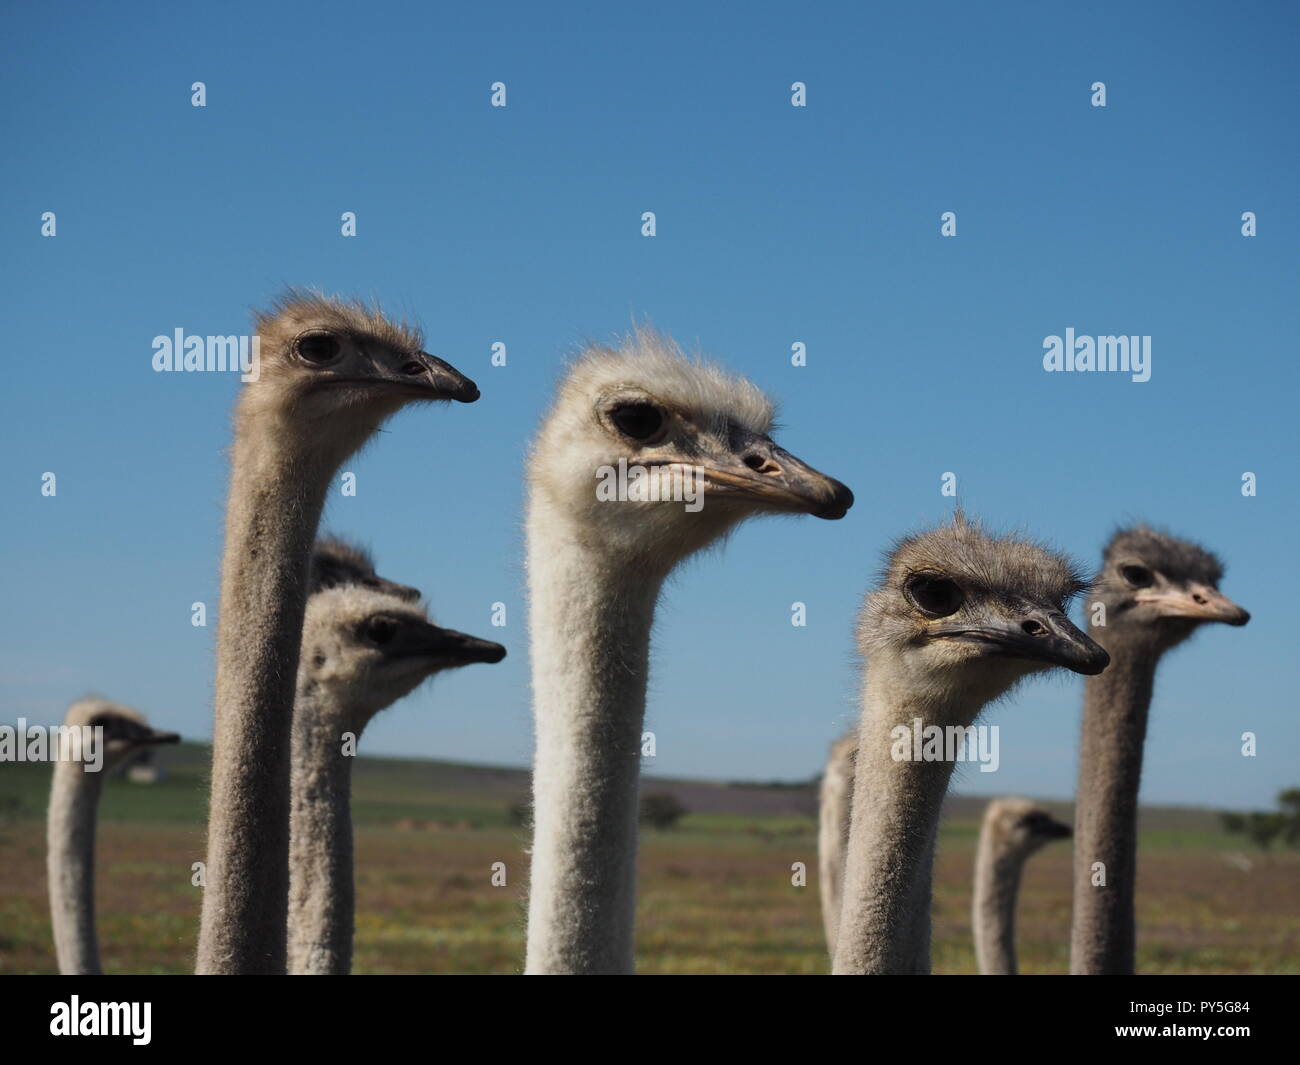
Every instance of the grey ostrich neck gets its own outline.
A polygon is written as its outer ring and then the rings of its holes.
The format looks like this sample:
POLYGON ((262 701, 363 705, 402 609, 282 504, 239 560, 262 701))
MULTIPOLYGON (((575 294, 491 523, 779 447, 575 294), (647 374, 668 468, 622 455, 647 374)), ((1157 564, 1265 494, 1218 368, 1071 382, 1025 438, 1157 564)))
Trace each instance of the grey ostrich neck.
POLYGON ((48 876, 52 923, 59 971, 63 974, 99 974, 101 970, 95 920, 94 895, 94 857, 97 809, 103 782, 103 772, 85 772, 80 761, 62 760, 55 763, 48 818, 48 876))
MULTIPOLYGON (((296 701, 292 748, 292 785, 289 920, 289 973, 345 976, 351 969, 354 929, 353 829, 350 808, 352 757, 344 755, 342 729, 324 711, 320 688, 306 685, 296 701)), ((361 727, 351 729, 359 740, 361 727)))
POLYGON ((197 970, 201 973, 284 973, 286 961, 289 825, 289 754, 293 699, 303 622, 310 555, 329 480, 338 465, 303 449, 295 453, 293 432, 277 435, 259 419, 239 420, 235 442, 222 571, 208 845, 197 970))
POLYGON ((843 897, 832 970, 838 974, 928 973, 930 968, 930 909, 932 864, 940 813, 954 765, 947 761, 894 761, 890 729, 919 717, 924 725, 970 724, 982 704, 935 706, 911 692, 909 684, 873 663, 868 669, 854 780, 851 828, 843 882, 843 897))
POLYGON ((636 857, 641 736, 644 718, 651 624, 664 574, 609 553, 568 525, 554 510, 535 500, 529 516, 528 568, 531 648, 537 749, 534 776, 534 828, 526 968, 528 973, 627 973, 633 971, 636 857))
POLYGON ((1104 673, 1086 679, 1075 828, 1073 918, 1071 944, 1071 972, 1075 974, 1132 974, 1135 967, 1135 893, 1138 797, 1146 731, 1154 678, 1162 649, 1152 634, 1114 636, 1104 627, 1092 627, 1089 633, 1111 653, 1111 664, 1104 673), (1093 886, 1093 864, 1104 864, 1105 886, 1093 886))
POLYGON ((1000 844, 995 832, 986 831, 981 834, 976 862, 974 897, 974 916, 975 946, 979 973, 989 975, 1017 975, 1015 939, 1015 912, 1025 859, 1023 855, 1009 852, 1000 844))

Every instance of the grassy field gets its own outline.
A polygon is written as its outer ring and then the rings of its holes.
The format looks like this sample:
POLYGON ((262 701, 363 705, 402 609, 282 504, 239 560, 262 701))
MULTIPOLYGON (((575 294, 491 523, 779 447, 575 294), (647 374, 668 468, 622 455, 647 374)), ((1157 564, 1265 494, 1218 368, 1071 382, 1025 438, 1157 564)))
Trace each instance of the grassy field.
MULTIPOLYGON (((526 831, 509 823, 509 805, 527 796, 527 777, 519 771, 361 757, 355 767, 354 814, 357 827, 357 902, 356 971, 376 973, 517 973, 522 958, 526 831), (507 886, 491 886, 492 866, 505 862, 507 886)), ((644 790, 675 792, 692 812, 674 830, 642 832, 637 960, 643 973, 826 973, 818 908, 812 787, 653 781, 644 790), (806 863, 807 887, 793 886, 791 866, 806 863)), ((1212 812, 1187 809, 1146 809, 1143 813, 1139 891, 1139 969, 1148 973, 1300 973, 1300 853, 1285 850, 1265 856, 1220 831, 1212 812)), ((98 857, 98 921, 106 972, 184 973, 192 966, 201 888, 191 886, 191 864, 203 858, 207 748, 187 744, 165 753, 166 778, 151 786, 110 779, 102 805, 98 857)), ((46 900, 44 822, 49 767, 0 763, 0 974, 55 971, 46 900)), ((949 802, 937 857, 934 911, 934 968, 942 974, 975 971, 968 912, 975 843, 983 801, 957 798, 949 802)), ((1060 974, 1068 967, 1069 846, 1057 843, 1031 860, 1022 890, 1018 935, 1022 971, 1060 974)))

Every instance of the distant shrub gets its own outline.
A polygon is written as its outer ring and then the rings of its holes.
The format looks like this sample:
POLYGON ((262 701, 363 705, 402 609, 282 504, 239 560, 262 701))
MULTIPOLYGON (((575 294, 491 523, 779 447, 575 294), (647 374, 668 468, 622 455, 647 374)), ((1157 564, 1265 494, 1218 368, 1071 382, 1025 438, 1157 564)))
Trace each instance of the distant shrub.
POLYGON ((1245 813, 1221 812, 1219 816, 1225 831, 1236 834, 1245 834, 1262 849, 1268 850, 1279 837, 1286 843, 1293 846, 1300 844, 1300 789, 1293 788, 1282 791, 1278 796, 1279 810, 1270 812, 1252 811, 1245 813))
POLYGON ((1286 822, 1283 832, 1284 838, 1289 845, 1295 845, 1300 842, 1300 789, 1293 788, 1284 791, 1279 794, 1278 800, 1283 812, 1283 816, 1286 822))
POLYGON ((640 821, 657 829, 669 829, 675 826, 679 820, 689 812, 685 806, 673 794, 665 792, 647 794, 640 799, 640 821))
POLYGON ((1246 832, 1254 842, 1264 850, 1268 850, 1274 841, 1283 831, 1285 827, 1285 821, 1282 815, 1277 813, 1268 813, 1252 812, 1247 815, 1246 826, 1246 832))

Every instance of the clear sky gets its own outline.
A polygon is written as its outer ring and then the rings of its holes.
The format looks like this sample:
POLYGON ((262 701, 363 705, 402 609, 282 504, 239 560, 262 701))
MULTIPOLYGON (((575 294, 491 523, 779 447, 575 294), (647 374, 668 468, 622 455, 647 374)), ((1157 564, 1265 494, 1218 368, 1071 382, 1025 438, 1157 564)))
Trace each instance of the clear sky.
MULTIPOLYGON (((326 526, 371 545, 384 575, 425 589, 441 623, 505 642, 510 658, 439 679, 373 723, 364 751, 524 765, 532 753, 520 556, 522 456, 566 356, 586 338, 609 339, 640 316, 748 375, 782 401, 782 445, 852 486, 858 502, 845 521, 758 519, 680 572, 660 607, 648 709, 662 775, 806 779, 855 713, 854 613, 890 539, 949 512, 939 478, 955 471, 963 505, 997 528, 1026 528, 1093 566, 1114 524, 1139 516, 1205 542, 1229 563, 1223 590, 1254 613, 1247 629, 1212 628, 1169 657, 1160 672, 1146 757, 1143 800, 1258 807, 1300 781, 1295 616, 1300 81, 1298 11, 1292 4, 643 4, 420 3, 8 4, 0 16, 0 137, 6 149, 0 223, 6 338, 0 418, 4 608, 0 616, 0 720, 57 721, 68 701, 95 690, 193 738, 210 734, 216 600, 233 378, 151 372, 154 335, 247 333, 249 311, 289 283, 372 297, 424 324, 430 349, 479 381, 476 406, 407 411, 355 462, 356 498, 332 497, 326 526), (1065 332, 1152 336, 1152 378, 1043 372, 1043 338, 1065 332), (208 628, 190 625, 193 601, 209 604, 208 628), (1244 730, 1258 733, 1258 757, 1239 755, 1244 730), (506 83, 508 107, 488 106, 494 81, 506 83), (940 236, 942 212, 957 212, 957 236, 940 236), (507 603, 507 627, 490 627, 493 602, 507 603), (807 107, 791 107, 792 82, 807 83, 807 107), (340 235, 342 212, 357 213, 357 237, 340 235), (793 601, 807 604, 807 627, 790 626, 793 601), (1256 212, 1258 236, 1241 236, 1242 212, 1256 212), (191 107, 192 82, 206 83, 207 107, 191 107), (40 495, 43 472, 57 473, 57 497, 40 495), (656 212, 658 235, 641 236, 642 212, 656 212), (1106 83, 1107 107, 1090 106, 1093 82, 1106 83), (41 237, 44 211, 56 213, 57 237, 41 237), (1240 494, 1244 471, 1258 475, 1257 496, 1240 494), (493 342, 507 345, 507 366, 490 365, 493 342), (790 365, 792 343, 806 344, 807 366, 790 365)), ((1001 770, 960 775, 958 790, 1067 797, 1073 794, 1081 681, 1066 676, 1029 685, 986 718, 1001 726, 1001 770)))

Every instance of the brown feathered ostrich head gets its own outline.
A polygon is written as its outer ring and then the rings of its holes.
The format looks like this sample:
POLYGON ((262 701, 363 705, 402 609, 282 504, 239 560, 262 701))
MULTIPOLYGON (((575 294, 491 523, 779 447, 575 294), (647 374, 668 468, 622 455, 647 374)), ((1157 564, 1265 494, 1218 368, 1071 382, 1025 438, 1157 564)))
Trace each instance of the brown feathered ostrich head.
POLYGON ((101 729, 103 759, 101 770, 110 770, 154 746, 180 742, 179 734, 153 729, 143 715, 131 708, 102 698, 92 697, 75 702, 67 711, 64 722, 66 726, 88 727, 101 729))
POLYGON ((879 586, 867 596, 858 624, 858 643, 869 669, 885 668, 933 707, 952 703, 987 702, 1009 691, 1023 677, 1059 666, 1084 674, 1098 674, 1110 663, 1108 654, 1067 618, 1070 600, 1088 586, 1067 558, 1041 545, 1017 536, 993 536, 959 512, 950 523, 900 540, 889 554, 879 586))
POLYGON ((1050 842, 1071 837, 1073 828, 1053 817, 1042 805, 1027 799, 1009 797, 991 800, 986 809, 982 831, 990 833, 996 852, 1000 855, 1027 858, 1050 842))
POLYGON ((359 301, 330 298, 314 293, 291 289, 253 319, 261 350, 258 374, 242 390, 236 416, 238 424, 282 428, 274 435, 287 443, 300 440, 311 460, 341 461, 362 445, 386 418, 411 401, 432 400, 476 401, 480 394, 475 384, 448 363, 423 351, 423 338, 417 329, 385 317, 378 309, 359 301))
POLYGON ((1218 557, 1196 543, 1141 525, 1117 531, 1105 548, 1102 572, 1090 598, 1105 605, 1104 624, 1092 624, 1092 632, 1100 638, 1110 635, 1129 641, 1152 642, 1162 651, 1185 640, 1204 623, 1219 622, 1235 626, 1246 625, 1251 615, 1217 590, 1225 569, 1218 557))

